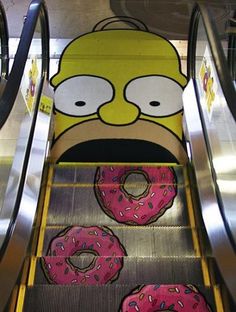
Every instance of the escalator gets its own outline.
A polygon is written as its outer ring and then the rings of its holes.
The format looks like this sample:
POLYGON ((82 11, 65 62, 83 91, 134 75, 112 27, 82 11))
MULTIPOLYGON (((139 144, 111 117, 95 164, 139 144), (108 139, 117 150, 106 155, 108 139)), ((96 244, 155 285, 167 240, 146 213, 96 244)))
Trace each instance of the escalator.
MULTIPOLYGON (((211 143, 206 122, 202 131, 198 130, 197 144, 193 134, 198 116, 201 124, 204 115, 196 99, 198 90, 196 70, 189 73, 189 82, 184 93, 184 112, 186 111, 184 132, 189 159, 181 142, 182 129, 172 127, 170 131, 176 133, 173 140, 168 134, 164 118, 156 128, 164 138, 162 142, 152 135, 149 125, 154 123, 154 119, 143 117, 132 122, 126 120, 114 128, 108 118, 118 123, 116 114, 109 117, 104 109, 99 110, 99 115, 105 125, 99 123, 94 114, 90 120, 82 119, 81 123, 76 122, 72 113, 64 110, 60 100, 66 93, 62 83, 73 82, 71 91, 81 88, 72 80, 84 76, 87 72, 74 74, 73 58, 80 58, 82 71, 86 68, 89 57, 83 54, 75 56, 73 46, 69 46, 72 52, 64 50, 58 72, 51 81, 55 88, 55 106, 54 137, 49 136, 50 109, 45 111, 45 102, 50 101, 49 91, 38 84, 38 96, 35 105, 31 129, 36 126, 36 132, 29 132, 29 150, 24 154, 19 186, 22 197, 17 200, 9 222, 11 229, 6 232, 2 243, 0 272, 2 281, 8 281, 7 287, 2 283, 0 292, 5 295, 1 304, 4 308, 12 286, 16 285, 5 311, 120 311, 141 311, 142 299, 152 311, 182 311, 188 304, 181 292, 192 297, 191 306, 197 311, 234 311, 235 287, 233 272, 235 272, 234 229, 220 187, 216 188, 214 177, 219 182, 216 170, 212 175, 214 166, 213 157, 208 160, 211 143), (221 261, 222 245, 217 244, 218 234, 213 238, 206 212, 210 206, 204 196, 204 191, 211 197, 212 191, 221 205, 220 216, 223 210, 223 229, 225 249, 229 256, 227 263, 221 261), (143 293, 145 287, 136 289, 142 285, 149 285, 156 291, 165 287, 174 299, 166 300, 143 293), (39 130, 38 122, 42 117, 46 118, 43 132, 39 130), (210 174, 206 175, 201 166, 210 165, 210 174), (196 156, 197 149, 207 151, 201 154, 200 163, 196 156), (52 140, 51 152, 48 156, 48 140, 52 140), (24 263, 21 273, 16 281, 23 259, 24 263), (28 252, 26 239, 31 237, 28 252), (82 124, 82 131, 76 131, 82 124), (195 104, 195 109, 188 104, 195 104), (132 299, 125 299, 130 294, 132 299), (100 267, 106 267, 104 272, 100 267), (64 112, 66 117, 60 116, 64 112)), ((204 6, 197 6, 192 16, 192 32, 200 31, 206 34, 206 42, 210 52, 212 42, 208 35, 210 26, 205 22, 210 15, 204 6), (204 20, 196 24, 197 17, 204 20)), ((96 41, 100 54, 96 59, 103 71, 103 76, 94 71, 89 74, 85 84, 80 80, 84 91, 91 79, 104 77, 104 63, 111 61, 110 54, 102 55, 103 37, 96 41)), ((25 21, 30 25, 32 8, 36 6, 35 18, 47 16, 46 7, 42 1, 33 1, 25 21)), ((126 87, 129 92, 126 99, 137 93, 137 87, 129 83, 126 87)), ((113 69, 117 71, 112 77, 115 81, 120 64, 113 63, 113 69)), ((77 109, 85 106, 85 99, 76 102, 77 109)), ((104 32, 97 30, 96 35, 109 36, 109 29, 104 32)), ((47 70, 42 70, 42 81, 47 80, 47 70)), ((150 54, 143 58, 148 69, 150 54)), ((190 59, 190 67, 199 60, 198 54, 196 59, 190 59)), ((179 84, 184 84, 184 76, 178 75, 179 84)), ((224 89, 223 94, 229 103, 228 92, 224 89)), ((211 214, 215 215, 219 211, 213 206, 211 214)), ((151 54, 151 66, 155 69, 154 58, 151 54)), ((107 77, 104 94, 109 86, 107 77)), ((123 62, 127 56, 127 52, 121 56, 123 62)), ((152 101, 152 106, 160 106, 157 102, 152 101)), ((188 53, 195 55, 195 48, 188 53)), ((101 81, 96 80, 95 88, 101 81)), ((129 74, 129 69, 127 61, 126 68, 129 74)), ((199 39, 193 36, 193 42, 199 39)), ((212 229, 218 229, 216 223, 212 229)), ((182 121, 176 117, 175 122, 182 121)))

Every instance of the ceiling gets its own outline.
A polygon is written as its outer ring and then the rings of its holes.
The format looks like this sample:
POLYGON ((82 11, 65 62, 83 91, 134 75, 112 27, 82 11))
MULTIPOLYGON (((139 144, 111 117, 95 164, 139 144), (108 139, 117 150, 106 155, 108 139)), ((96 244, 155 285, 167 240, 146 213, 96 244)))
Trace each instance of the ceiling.
MULTIPOLYGON (((195 1, 191 0, 99 0, 46 0, 49 16, 51 38, 64 39, 68 39, 76 37, 81 34, 91 31, 94 25, 98 22, 104 19, 115 15, 124 16, 129 16, 137 18, 142 21, 148 26, 149 30, 164 35, 170 39, 187 39, 189 21, 193 5, 195 1)), ((24 20, 30 0, 1 0, 7 15, 10 37, 19 38, 24 20)), ((228 1, 224 0, 207 0, 206 2, 211 4, 214 9, 216 19, 221 20, 227 13, 231 4, 235 4, 235 0, 228 1)))

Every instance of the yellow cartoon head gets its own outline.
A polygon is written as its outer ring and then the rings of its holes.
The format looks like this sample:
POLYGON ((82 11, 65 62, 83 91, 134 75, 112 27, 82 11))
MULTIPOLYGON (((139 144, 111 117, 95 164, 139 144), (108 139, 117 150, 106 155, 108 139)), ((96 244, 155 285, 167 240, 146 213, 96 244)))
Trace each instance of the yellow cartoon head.
MULTIPOLYGON (((65 160, 62 155, 74 147, 88 142, 109 141, 127 143, 122 147, 132 146, 132 150, 139 149, 133 146, 143 141, 148 145, 153 144, 172 155, 169 162, 182 162, 184 152, 181 144, 182 134, 182 92, 186 82, 186 78, 181 72, 179 59, 175 49, 169 41, 155 34, 144 31, 142 30, 110 30, 96 31, 77 38, 67 46, 61 58, 58 73, 50 80, 55 89, 55 116, 56 120, 55 135, 55 142, 52 153, 56 160, 61 159, 65 160)), ((109 145, 109 149, 117 151, 119 147, 109 145)), ((107 149, 103 144, 102 148, 107 149)))

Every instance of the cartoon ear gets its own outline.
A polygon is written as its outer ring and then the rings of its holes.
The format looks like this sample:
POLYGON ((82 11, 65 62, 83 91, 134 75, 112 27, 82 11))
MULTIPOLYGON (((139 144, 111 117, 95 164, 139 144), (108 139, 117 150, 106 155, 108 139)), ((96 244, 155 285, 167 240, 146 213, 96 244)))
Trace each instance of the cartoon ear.
MULTIPOLYGON (((105 29, 105 28, 109 26, 109 28, 111 24, 123 22, 130 25, 132 28, 136 28, 137 30, 146 31, 148 32, 149 31, 146 25, 141 21, 132 17, 122 16, 114 16, 105 19, 99 22, 94 26, 93 31, 93 32, 97 31, 101 31, 105 29)), ((110 29, 112 29, 111 27, 110 29)))

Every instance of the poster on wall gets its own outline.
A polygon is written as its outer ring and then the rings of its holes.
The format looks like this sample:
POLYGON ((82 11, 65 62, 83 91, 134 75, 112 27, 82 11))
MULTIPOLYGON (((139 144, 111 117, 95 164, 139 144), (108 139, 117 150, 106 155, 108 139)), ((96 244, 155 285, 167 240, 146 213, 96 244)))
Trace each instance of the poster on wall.
POLYGON ((22 78, 21 89, 21 90, 25 104, 30 115, 32 112, 34 107, 34 103, 36 87, 38 81, 39 73, 38 66, 38 62, 36 58, 35 58, 28 60, 25 68, 25 72, 22 78))
POLYGON ((215 68, 213 63, 212 56, 210 50, 208 46, 206 46, 206 47, 200 68, 199 74, 200 84, 200 88, 201 102, 205 109, 206 109, 209 119, 210 120, 211 120, 213 111, 215 107, 219 104, 219 98, 217 95, 219 82, 218 84, 218 79, 215 68))

